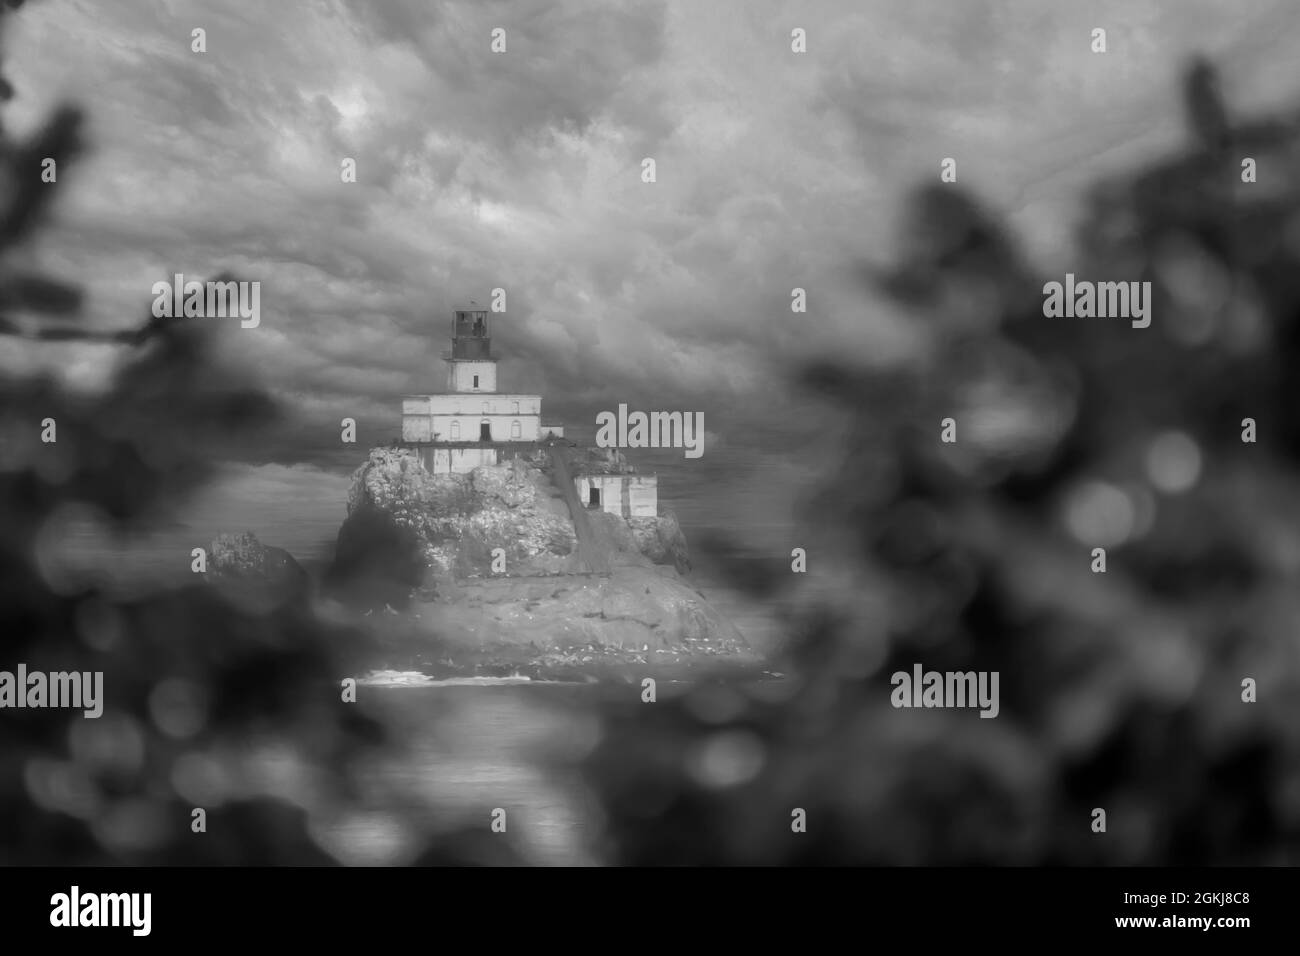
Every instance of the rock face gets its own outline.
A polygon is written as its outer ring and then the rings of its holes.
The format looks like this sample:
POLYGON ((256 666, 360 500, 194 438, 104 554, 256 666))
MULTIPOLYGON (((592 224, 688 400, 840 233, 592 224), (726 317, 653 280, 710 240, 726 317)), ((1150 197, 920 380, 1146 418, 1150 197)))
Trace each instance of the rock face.
MULTIPOLYGON (((640 651, 707 645, 714 650, 745 646, 742 635, 679 575, 690 567, 684 536, 674 515, 629 519, 601 512, 586 513, 595 545, 611 557, 612 573, 592 574, 580 561, 573 522, 544 456, 479 467, 467 475, 431 475, 411 450, 376 448, 355 475, 330 577, 338 594, 353 594, 363 606, 403 608, 413 591, 419 618, 438 622, 430 627, 460 643, 526 645, 548 648, 594 645, 640 651), (505 572, 493 567, 495 548, 504 552, 505 572)), ((582 462, 587 467, 621 469, 630 467, 618 452, 597 451, 582 462)))
POLYGON ((573 525, 564 502, 545 474, 522 460, 516 459, 501 465, 479 467, 467 476, 441 476, 431 480, 455 489, 455 494, 469 497, 470 510, 442 521, 439 528, 440 535, 428 553, 432 564, 444 571, 454 572, 458 577, 474 577, 490 572, 493 549, 503 549, 508 573, 515 575, 555 574, 573 570, 577 543, 573 525))
POLYGON ((286 550, 263 545, 251 531, 235 534, 219 534, 209 545, 207 581, 221 589, 237 602, 251 605, 262 611, 300 599, 310 592, 310 576, 286 550))
POLYGON ((654 518, 634 517, 627 520, 640 552, 656 564, 671 565, 682 575, 691 570, 686 541, 675 514, 669 511, 654 518))
POLYGON ((727 653, 747 646, 740 632, 670 568, 627 566, 617 568, 608 576, 482 579, 462 585, 461 599, 448 608, 438 607, 438 624, 461 642, 535 644, 539 647, 569 648, 587 645, 653 652, 689 648, 727 653))
MULTIPOLYGON (((348 503, 349 516, 341 530, 336 555, 337 576, 350 577, 365 564, 384 563, 383 575, 394 577, 405 587, 414 587, 413 552, 417 551, 434 584, 492 575, 492 551, 502 548, 509 576, 563 574, 581 570, 575 554, 577 545, 573 523, 558 489, 552 483, 544 460, 514 459, 496 466, 483 466, 466 475, 431 475, 411 450, 374 448, 368 461, 355 473, 348 503), (397 552, 397 560, 380 561, 379 552, 397 552)), ((625 553, 644 554, 652 563, 672 565, 684 574, 690 567, 685 539, 674 515, 628 519, 597 512, 589 517, 605 525, 625 553)), ((606 460, 606 467, 627 467, 620 457, 606 460)))
POLYGON ((348 505, 349 515, 340 534, 339 556, 344 556, 343 540, 354 517, 380 513, 387 516, 404 541, 415 543, 423 562, 436 578, 468 578, 491 572, 492 550, 502 548, 511 574, 553 574, 570 570, 577 541, 564 503, 541 470, 519 459, 495 466, 483 466, 465 475, 434 475, 425 470, 415 453, 402 449, 374 449, 367 463, 354 474, 348 505))
POLYGON ((354 473, 348 501, 348 516, 339 532, 334 563, 325 579, 330 592, 351 604, 368 609, 405 607, 413 590, 422 590, 425 597, 452 588, 454 580, 490 572, 493 548, 502 548, 513 573, 556 573, 564 570, 576 543, 562 502, 547 492, 545 478, 522 462, 479 468, 469 475, 434 476, 425 470, 415 454, 405 449, 373 449, 367 462, 354 473))
POLYGON ((325 591, 351 605, 368 610, 405 607, 409 602, 412 591, 421 586, 425 579, 424 549, 418 534, 412 527, 399 521, 393 514, 364 499, 349 507, 349 514, 338 535, 334 560, 325 576, 325 591))
POLYGON ((597 535, 608 542, 613 550, 623 559, 620 563, 640 564, 635 560, 629 560, 629 556, 641 556, 655 564, 672 566, 681 574, 689 573, 691 567, 685 538, 674 513, 668 512, 657 517, 642 517, 625 519, 605 512, 591 512, 587 518, 597 535))

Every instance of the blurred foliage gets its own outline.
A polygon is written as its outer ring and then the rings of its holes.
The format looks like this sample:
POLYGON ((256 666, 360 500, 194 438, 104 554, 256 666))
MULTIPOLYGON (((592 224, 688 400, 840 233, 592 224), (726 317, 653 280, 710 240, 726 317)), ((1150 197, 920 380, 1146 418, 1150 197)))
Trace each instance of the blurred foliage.
POLYGON ((804 371, 800 383, 847 412, 853 422, 844 458, 805 513, 808 574, 737 572, 737 585, 790 602, 789 680, 755 687, 703 685, 671 701, 613 709, 589 768, 608 816, 605 853, 628 864, 1269 864, 1300 863, 1300 667, 1294 635, 1300 609, 1300 409, 1292 377, 1300 362, 1300 195, 1293 176, 1300 132, 1290 119, 1231 125, 1211 66, 1197 60, 1184 84, 1191 143, 1170 160, 1096 186, 1086 197, 1074 271, 1080 280, 1153 282, 1152 325, 1141 330, 1118 318, 1045 318, 1042 311, 1044 281, 1004 226, 954 184, 921 187, 910 200, 896 269, 867 279, 913 315, 927 342, 923 361, 887 370, 841 355, 804 371), (918 663, 928 670, 1000 671, 1001 714, 981 720, 975 710, 893 709, 889 677, 918 663), (1242 183, 1241 159, 1257 160, 1260 183, 1242 183), (1093 547, 1107 548, 1106 573, 1091 571, 1093 547), (957 443, 940 442, 940 422, 957 421, 957 443), (1258 681, 1258 703, 1241 701, 1245 677, 1258 681), (807 833, 791 832, 793 809, 807 811, 807 833), (1107 810, 1107 833, 1090 830, 1096 807, 1107 810), (1257 422, 1258 442, 1241 441, 1246 416, 1257 422))
MULTIPOLYGON (((1294 863, 1300 860, 1300 661, 1294 647, 1300 555, 1296 490, 1300 419, 1290 380, 1300 356, 1300 196, 1281 177, 1294 166, 1300 137, 1291 121, 1230 124, 1211 68, 1198 62, 1186 81, 1193 144, 1171 162, 1095 187, 1080 230, 1081 278, 1154 282, 1154 323, 1146 330, 1115 319, 1044 319, 1040 279, 998 220, 955 186, 922 188, 912 199, 898 268, 870 280, 914 312, 929 340, 924 362, 888 371, 841 356, 807 370, 801 382, 852 416, 851 442, 806 515, 809 573, 739 580, 756 593, 785 592, 793 634, 781 682, 700 685, 647 707, 632 693, 600 706, 601 733, 582 770, 603 819, 602 858, 629 864, 763 863, 1294 863), (1002 713, 991 721, 966 711, 892 709, 888 675, 921 662, 927 670, 999 670, 1002 713), (1258 159, 1261 183, 1240 184, 1240 156, 1258 159), (1259 681, 1259 703, 1241 703, 1241 678, 1259 681), (1091 573, 1092 547, 1108 547, 1107 573, 1091 573), (956 419, 959 442, 940 444, 939 422, 956 419), (1090 832, 1092 807, 1108 810, 1108 833, 1090 832), (1243 444, 1240 420, 1255 418, 1260 441, 1243 444), (807 811, 807 833, 791 832, 793 809, 807 811)), ((165 320, 106 334, 79 326, 77 287, 15 265, 59 191, 40 182, 40 160, 55 157, 62 181, 79 150, 79 115, 65 108, 25 143, 0 133, 0 346, 18 340, 114 341, 126 353, 108 389, 88 399, 44 377, 0 378, 0 669, 104 671, 106 712, 96 721, 65 710, 0 710, 0 863, 331 863, 309 826, 313 811, 374 802, 365 760, 388 747, 380 726, 339 701, 339 685, 366 640, 301 595, 254 610, 207 586, 119 601, 62 566, 58 542, 70 514, 130 525, 193 494, 211 462, 273 422, 275 407, 239 370, 219 365, 203 321, 165 320), (208 835, 190 831, 194 806, 206 808, 208 835), (44 418, 57 421, 58 443, 40 442, 44 418)), ((426 818, 415 822, 420 864, 517 861, 508 839, 426 818)))
MULTIPOLYGON (((210 463, 246 445, 276 420, 276 407, 244 372, 217 361, 211 325, 201 320, 148 319, 139 327, 105 333, 79 324, 80 291, 73 284, 23 271, 17 254, 41 228, 60 189, 41 180, 42 159, 55 159, 61 184, 72 174, 81 146, 79 113, 63 107, 27 142, 0 132, 0 347, 17 350, 34 342, 113 343, 124 353, 108 388, 93 395, 70 392, 48 375, 0 376, 0 670, 103 672, 103 716, 87 720, 79 710, 3 709, 0 719, 0 864, 310 864, 335 862, 309 828, 312 815, 355 805, 366 781, 357 761, 385 746, 381 726, 341 700, 340 682, 367 647, 364 636, 320 615, 310 596, 296 591, 275 602, 240 602, 237 592, 202 584, 124 601, 103 590, 68 559, 67 530, 75 520, 129 528, 185 503, 210 474, 210 463), (192 830, 194 807, 206 811, 206 833, 192 830), (55 420, 57 442, 41 442, 45 419, 55 420)), ((473 860, 478 842, 453 828, 424 854, 425 863, 473 860)), ((492 858, 514 859, 508 843, 496 840, 492 858)))

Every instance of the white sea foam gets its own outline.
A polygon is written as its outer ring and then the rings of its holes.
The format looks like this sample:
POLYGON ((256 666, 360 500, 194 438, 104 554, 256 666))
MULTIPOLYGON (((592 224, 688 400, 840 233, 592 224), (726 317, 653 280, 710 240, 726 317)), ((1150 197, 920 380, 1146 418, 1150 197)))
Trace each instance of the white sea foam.
POLYGON ((503 677, 481 676, 470 676, 439 679, 414 671, 376 670, 359 679, 358 684, 370 686, 407 687, 482 686, 494 686, 539 683, 554 683, 546 681, 534 681, 529 677, 517 674, 503 677))

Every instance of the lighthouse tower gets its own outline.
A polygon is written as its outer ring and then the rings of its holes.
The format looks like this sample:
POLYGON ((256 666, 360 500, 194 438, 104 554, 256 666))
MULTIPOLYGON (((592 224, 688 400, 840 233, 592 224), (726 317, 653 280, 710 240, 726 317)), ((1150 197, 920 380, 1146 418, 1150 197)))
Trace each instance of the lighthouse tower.
POLYGON ((402 407, 402 442, 417 448, 424 466, 434 474, 466 473, 481 465, 490 465, 528 450, 541 440, 563 437, 563 426, 541 424, 541 396, 498 392, 497 357, 492 353, 489 311, 470 309, 453 312, 451 349, 441 355, 447 366, 446 392, 405 396, 402 407))
POLYGON ((452 320, 452 349, 443 356, 448 365, 447 388, 448 392, 497 392, 497 360, 491 353, 491 342, 488 311, 456 310, 452 320))

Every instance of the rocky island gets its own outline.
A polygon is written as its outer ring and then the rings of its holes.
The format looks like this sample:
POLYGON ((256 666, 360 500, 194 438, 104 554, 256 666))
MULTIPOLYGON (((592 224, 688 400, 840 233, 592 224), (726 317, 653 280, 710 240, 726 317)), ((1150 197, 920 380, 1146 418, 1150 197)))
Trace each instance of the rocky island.
POLYGON ((401 447, 376 448, 353 476, 346 517, 325 583, 327 593, 365 617, 385 652, 384 668, 417 670, 435 676, 491 675, 589 679, 629 672, 674 673, 705 661, 757 662, 741 634, 684 576, 691 569, 686 540, 673 513, 629 518, 582 505, 573 491, 575 477, 634 474, 621 452, 557 442, 496 464, 484 464, 464 473, 431 474, 415 450, 401 447))

